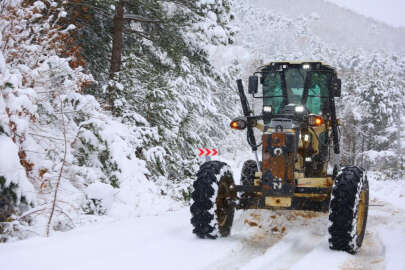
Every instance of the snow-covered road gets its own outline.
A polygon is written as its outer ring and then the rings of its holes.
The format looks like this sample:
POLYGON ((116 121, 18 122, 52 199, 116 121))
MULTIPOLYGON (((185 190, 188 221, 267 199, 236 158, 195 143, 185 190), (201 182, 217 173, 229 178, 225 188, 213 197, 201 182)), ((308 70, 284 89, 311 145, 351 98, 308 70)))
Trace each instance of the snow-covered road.
POLYGON ((143 217, 82 227, 69 232, 58 233, 50 238, 33 238, 23 241, 0 245, 0 270, 41 270, 56 269, 60 270, 119 269, 241 269, 245 270, 254 269, 323 269, 387 269, 391 270, 405 269, 403 257, 405 248, 405 211, 372 195, 371 204, 380 206, 371 206, 365 240, 360 251, 356 256, 329 250, 327 240, 327 215, 309 212, 293 212, 254 210, 237 213, 231 237, 215 240, 198 240, 191 232, 190 215, 187 209, 158 216, 143 217))

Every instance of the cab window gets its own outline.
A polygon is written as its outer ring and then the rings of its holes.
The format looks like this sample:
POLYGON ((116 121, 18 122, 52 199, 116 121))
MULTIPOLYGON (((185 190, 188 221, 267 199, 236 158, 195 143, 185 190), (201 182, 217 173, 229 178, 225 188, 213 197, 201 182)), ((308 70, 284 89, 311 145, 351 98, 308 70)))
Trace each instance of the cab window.
POLYGON ((273 110, 274 115, 275 114, 279 114, 278 113, 283 103, 283 94, 281 82, 281 73, 277 72, 273 72, 275 73, 269 73, 265 78, 263 85, 263 93, 265 97, 263 100, 263 105, 271 105, 273 110))
MULTIPOLYGON (((281 109, 288 104, 302 105, 303 101, 304 87, 307 74, 308 72, 299 67, 293 67, 280 72, 270 72, 266 74, 263 84, 263 105, 271 105, 273 110, 273 114, 279 114, 281 109), (282 82, 283 74, 285 75, 286 97, 283 96, 282 82)), ((309 112, 313 114, 321 114, 326 111, 328 111, 328 84, 330 73, 319 71, 311 72, 311 81, 309 82, 308 95, 306 99, 305 105, 309 112)))
POLYGON ((310 113, 317 114, 321 114, 323 112, 328 110, 328 81, 329 77, 328 73, 322 72, 311 72, 311 80, 310 85, 308 91, 308 95, 306 103, 306 107, 310 113))

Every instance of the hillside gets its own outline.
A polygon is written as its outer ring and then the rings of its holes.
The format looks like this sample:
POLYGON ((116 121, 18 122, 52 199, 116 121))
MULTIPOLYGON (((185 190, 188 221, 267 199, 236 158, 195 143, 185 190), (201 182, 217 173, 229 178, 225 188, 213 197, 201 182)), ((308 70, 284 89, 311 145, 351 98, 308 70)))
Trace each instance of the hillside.
POLYGON ((362 48, 368 50, 404 51, 405 39, 405 28, 395 28, 389 25, 368 17, 359 14, 354 11, 344 8, 333 3, 322 0, 305 0, 301 1, 285 0, 287 1, 277 0, 270 1, 262 0, 248 2, 258 8, 271 10, 276 14, 283 15, 291 19, 297 19, 300 17, 312 17, 309 27, 315 35, 325 42, 334 47, 341 48, 362 48))
POLYGON ((348 0, 325 0, 339 6, 353 11, 366 17, 371 18, 395 27, 405 27, 405 23, 402 16, 401 11, 404 7, 404 3, 399 0, 391 0, 383 3, 377 0, 367 1, 367 5, 364 5, 360 2, 355 2, 348 0))
MULTIPOLYGON (((401 269, 399 250, 403 250, 405 158, 405 28, 395 28, 323 0, 232 0, 208 0, 126 1, 76 0, 62 1, 3 0, 0 6, 0 269, 53 269, 56 265, 62 269, 152 268, 186 269, 323 269, 325 262, 333 269, 401 269), (288 60, 322 61, 336 68, 338 77, 342 79, 342 96, 335 99, 339 121, 340 156, 328 153, 329 167, 360 166, 368 173, 370 185, 370 209, 364 246, 356 256, 328 249, 328 213, 261 210, 237 211, 230 237, 213 241, 199 240, 192 232, 190 206, 198 200, 210 199, 203 204, 205 212, 214 217, 214 187, 204 196, 192 195, 197 188, 215 181, 214 176, 200 184, 195 184, 200 165, 209 160, 222 160, 231 166, 236 185, 241 183, 240 177, 244 161, 254 158, 244 132, 229 128, 230 120, 242 113, 235 80, 242 77, 246 88, 248 76, 268 62, 288 60), (218 155, 211 157, 199 155, 199 148, 218 149, 218 155)), ((263 100, 248 96, 255 114, 263 114, 263 100)), ((260 160, 262 148, 262 135, 256 130, 260 160)))

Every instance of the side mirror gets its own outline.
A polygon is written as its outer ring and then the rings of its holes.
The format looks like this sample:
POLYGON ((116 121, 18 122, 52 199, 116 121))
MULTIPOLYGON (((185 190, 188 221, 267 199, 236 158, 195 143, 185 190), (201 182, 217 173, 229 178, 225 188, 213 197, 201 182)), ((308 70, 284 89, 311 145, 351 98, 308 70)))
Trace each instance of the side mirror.
POLYGON ((258 76, 249 76, 248 90, 249 94, 256 94, 258 91, 258 76))
POLYGON ((332 82, 332 92, 335 98, 336 97, 341 97, 341 79, 335 78, 332 82))

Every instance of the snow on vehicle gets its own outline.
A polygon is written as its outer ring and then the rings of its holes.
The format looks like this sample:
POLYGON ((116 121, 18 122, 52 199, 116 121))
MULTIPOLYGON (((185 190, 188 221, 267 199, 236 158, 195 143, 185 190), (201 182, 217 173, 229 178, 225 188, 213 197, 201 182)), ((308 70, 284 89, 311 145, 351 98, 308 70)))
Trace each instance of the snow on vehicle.
POLYGON ((260 68, 254 75, 249 77, 249 93, 263 101, 262 115, 253 115, 246 98, 241 80, 237 80, 244 116, 235 118, 230 124, 231 128, 238 130, 247 129, 247 140, 255 155, 256 160, 247 160, 243 165, 240 186, 234 183, 231 167, 221 161, 208 161, 201 166, 196 178, 192 195, 193 203, 191 207, 193 231, 200 238, 215 238, 229 236, 231 230, 235 209, 270 209, 303 210, 329 212, 329 245, 331 249, 345 251, 353 254, 357 252, 363 241, 367 221, 369 193, 367 178, 363 169, 355 166, 346 166, 341 168, 338 159, 339 151, 339 121, 336 116, 335 98, 340 97, 341 83, 334 68, 319 62, 273 62, 260 68), (258 146, 252 128, 258 128, 262 133, 262 142, 258 146), (256 151, 261 145, 262 154, 260 162, 256 151), (263 86, 259 95, 259 82, 263 86))

